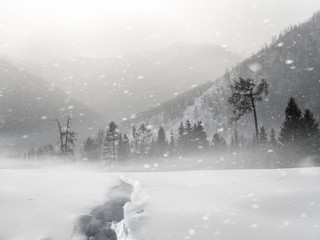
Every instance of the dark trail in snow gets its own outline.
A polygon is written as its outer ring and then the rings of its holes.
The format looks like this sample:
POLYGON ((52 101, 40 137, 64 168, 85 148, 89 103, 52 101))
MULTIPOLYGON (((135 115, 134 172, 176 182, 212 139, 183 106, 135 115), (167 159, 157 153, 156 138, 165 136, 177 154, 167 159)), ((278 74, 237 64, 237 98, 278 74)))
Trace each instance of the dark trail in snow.
POLYGON ((133 190, 133 186, 125 182, 121 182, 121 184, 113 187, 110 189, 107 195, 108 201, 102 205, 97 207, 92 210, 90 215, 84 215, 79 218, 77 225, 75 228, 74 234, 80 234, 86 236, 87 239, 94 240, 118 240, 115 231, 111 228, 112 222, 120 222, 124 217, 124 210, 123 208, 126 203, 131 200, 130 196, 133 190))

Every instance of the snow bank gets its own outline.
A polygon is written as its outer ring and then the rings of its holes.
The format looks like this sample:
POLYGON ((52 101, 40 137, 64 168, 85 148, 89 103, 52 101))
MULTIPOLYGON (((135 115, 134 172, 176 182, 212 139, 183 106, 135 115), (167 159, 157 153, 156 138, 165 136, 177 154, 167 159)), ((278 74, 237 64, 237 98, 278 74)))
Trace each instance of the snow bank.
MULTIPOLYGON (((120 222, 114 225, 113 228, 117 234, 118 240, 132 240, 149 239, 153 239, 149 235, 148 227, 147 229, 149 216, 146 208, 147 204, 147 199, 148 197, 145 192, 141 187, 141 183, 139 181, 126 177, 122 177, 123 181, 124 181, 130 184, 134 187, 134 191, 131 195, 131 201, 126 203, 124 207, 124 219, 120 222)), ((131 174, 135 177, 137 174, 131 174)))

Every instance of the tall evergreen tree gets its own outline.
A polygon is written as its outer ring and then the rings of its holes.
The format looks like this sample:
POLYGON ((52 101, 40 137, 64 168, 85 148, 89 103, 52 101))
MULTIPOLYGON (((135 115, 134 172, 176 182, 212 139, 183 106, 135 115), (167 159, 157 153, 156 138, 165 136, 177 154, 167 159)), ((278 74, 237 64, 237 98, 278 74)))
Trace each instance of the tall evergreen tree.
POLYGON ((178 130, 178 138, 177 143, 178 147, 178 151, 181 153, 183 152, 186 146, 186 135, 184 126, 182 122, 181 122, 179 127, 178 130))
POLYGON ((119 140, 119 132, 117 124, 115 122, 111 121, 108 126, 108 127, 106 131, 106 135, 104 141, 104 155, 105 159, 113 159, 114 167, 115 165, 115 163, 118 152, 119 140))
POLYGON ((188 152, 192 150, 193 146, 194 146, 192 142, 193 138, 192 133, 193 135, 192 130, 192 125, 189 120, 188 118, 185 123, 185 142, 184 151, 188 152))
POLYGON ((146 156, 150 147, 151 137, 152 137, 152 133, 150 128, 146 127, 144 123, 142 123, 139 128, 138 133, 137 131, 138 141, 138 154, 141 156, 146 156))
POLYGON ((285 119, 282 123, 278 139, 281 145, 282 153, 283 155, 280 160, 280 166, 290 167, 296 165, 296 161, 302 156, 304 155, 303 150, 303 140, 302 136, 303 128, 303 123, 302 125, 303 118, 302 113, 295 101, 294 98, 291 97, 285 110, 285 119))
POLYGON ((247 80, 240 78, 239 81, 234 81, 234 85, 230 86, 232 94, 227 101, 235 107, 233 112, 235 116, 234 116, 232 120, 235 121, 239 120, 242 116, 248 112, 253 112, 254 118, 256 137, 257 140, 259 138, 258 123, 257 115, 256 110, 256 102, 262 100, 262 96, 268 94, 268 86, 267 82, 263 79, 261 81, 257 86, 252 78, 247 80))
POLYGON ((205 150, 208 149, 209 143, 207 139, 207 135, 201 121, 198 121, 197 124, 195 124, 192 130, 192 143, 195 148, 196 149, 201 150, 201 149, 205 150))
POLYGON ((305 154, 314 154, 319 153, 320 147, 320 141, 319 143, 320 137, 319 124, 315 118, 314 117, 313 113, 308 109, 307 108, 304 112, 302 120, 302 135, 304 151, 305 154))
POLYGON ((283 122, 279 133, 279 137, 278 139, 280 142, 284 147, 298 147, 301 140, 302 124, 302 113, 297 104, 296 103, 294 98, 290 98, 290 99, 287 106, 285 110, 285 118, 284 122, 283 122))
POLYGON ((167 142, 165 131, 163 127, 161 125, 158 131, 156 146, 157 146, 157 150, 158 154, 163 155, 167 150, 168 145, 167 142))

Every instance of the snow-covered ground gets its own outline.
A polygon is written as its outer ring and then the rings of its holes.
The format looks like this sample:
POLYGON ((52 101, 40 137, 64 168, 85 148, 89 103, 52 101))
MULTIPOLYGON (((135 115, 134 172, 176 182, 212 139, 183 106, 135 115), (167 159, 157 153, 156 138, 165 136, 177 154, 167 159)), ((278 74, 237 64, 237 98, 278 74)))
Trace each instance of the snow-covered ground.
POLYGON ((23 169, 0 169, 0 214, 1 218, 0 231, 0 240, 32 240, 50 237, 56 240, 70 239, 73 231, 73 223, 77 216, 81 214, 89 213, 90 209, 102 203, 106 200, 106 195, 108 188, 119 183, 119 180, 116 174, 103 173, 66 170, 23 169))
POLYGON ((223 239, 234 240, 243 239, 318 240, 320 235, 320 168, 312 168, 269 170, 190 171, 186 172, 158 172, 116 173, 53 168, 44 169, 0 169, 0 239, 5 240, 17 239, 31 240, 43 237, 50 237, 56 240, 70 239, 72 232, 72 223, 77 215, 90 212, 90 209, 106 201, 106 193, 110 187, 119 183, 119 177, 128 181, 134 186, 135 190, 132 196, 132 202, 125 204, 125 220, 115 227, 119 235, 119 240, 170 239, 178 240, 183 239, 223 239))
POLYGON ((200 240, 218 239, 237 240, 241 239, 260 240, 264 239, 283 240, 318 240, 320 236, 320 168, 305 168, 301 169, 261 170, 200 171, 145 173, 134 176, 141 181, 141 186, 148 194, 148 211, 150 216, 148 228, 152 234, 152 239, 195 239, 200 240))

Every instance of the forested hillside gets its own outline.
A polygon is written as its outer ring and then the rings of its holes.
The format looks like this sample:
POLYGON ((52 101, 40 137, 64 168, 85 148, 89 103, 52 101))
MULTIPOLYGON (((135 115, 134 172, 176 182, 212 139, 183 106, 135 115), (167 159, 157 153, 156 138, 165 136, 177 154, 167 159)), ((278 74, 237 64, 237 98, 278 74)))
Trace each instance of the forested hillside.
POLYGON ((269 85, 269 95, 263 101, 258 103, 257 110, 259 125, 264 125, 268 130, 272 127, 279 129, 280 125, 284 118, 283 112, 290 97, 294 97, 301 108, 310 108, 319 118, 320 106, 319 100, 320 96, 319 90, 320 88, 320 13, 316 13, 310 20, 297 26, 293 26, 287 29, 277 37, 274 37, 271 43, 267 45, 260 51, 228 71, 220 78, 186 92, 160 105, 160 106, 140 114, 133 120, 124 122, 122 125, 128 127, 142 122, 157 127, 162 124, 168 132, 171 129, 176 132, 179 126, 180 122, 189 119, 194 122, 201 119, 210 139, 213 133, 219 132, 229 139, 235 125, 241 134, 251 139, 254 130, 253 125, 253 116, 248 114, 234 125, 230 123, 233 107, 228 103, 228 99, 231 94, 230 87, 234 80, 241 78, 252 78, 258 83, 261 79, 265 79, 269 85))

